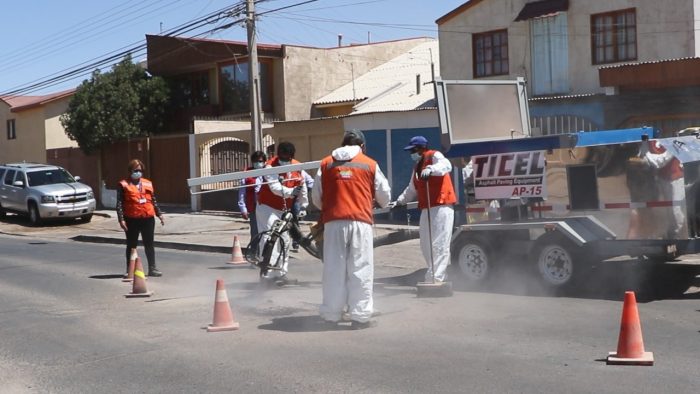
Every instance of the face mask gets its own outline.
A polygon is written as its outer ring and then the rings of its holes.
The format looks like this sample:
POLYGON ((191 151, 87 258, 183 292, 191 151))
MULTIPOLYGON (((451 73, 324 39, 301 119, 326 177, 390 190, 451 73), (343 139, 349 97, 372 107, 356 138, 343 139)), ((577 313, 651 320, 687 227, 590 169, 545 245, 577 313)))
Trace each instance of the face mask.
POLYGON ((410 154, 411 158, 414 162, 418 162, 420 160, 421 156, 419 153, 415 152, 410 154))
POLYGON ((291 160, 289 161, 279 160, 279 164, 282 165, 287 165, 291 164, 291 160))
POLYGON ((263 162, 257 162, 253 163, 253 168, 256 169, 260 169, 265 167, 265 163, 263 162))
POLYGON ((131 173, 131 177, 133 180, 137 180, 141 178, 142 176, 142 172, 138 171, 131 173))

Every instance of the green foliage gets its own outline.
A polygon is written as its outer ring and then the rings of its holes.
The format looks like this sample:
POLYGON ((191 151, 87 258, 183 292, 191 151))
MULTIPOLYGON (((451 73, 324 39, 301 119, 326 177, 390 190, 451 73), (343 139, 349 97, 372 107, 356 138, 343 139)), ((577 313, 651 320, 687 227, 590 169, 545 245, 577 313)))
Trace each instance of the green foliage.
POLYGON ((77 142, 83 152, 89 154, 104 146, 127 138, 140 137, 157 133, 163 129, 163 119, 169 98, 167 83, 161 77, 152 77, 141 67, 133 63, 130 56, 127 56, 109 72, 105 73, 95 70, 89 80, 85 80, 77 89, 70 102, 66 113, 61 116, 60 120, 69 138, 77 142))

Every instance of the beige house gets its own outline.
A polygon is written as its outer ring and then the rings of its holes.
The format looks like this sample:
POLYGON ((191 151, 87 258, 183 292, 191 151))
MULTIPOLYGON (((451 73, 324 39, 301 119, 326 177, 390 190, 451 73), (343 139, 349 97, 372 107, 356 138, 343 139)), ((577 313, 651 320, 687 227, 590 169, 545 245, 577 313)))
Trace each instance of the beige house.
POLYGON ((582 130, 596 130, 647 125, 657 127, 667 134, 681 128, 695 125, 700 119, 697 99, 700 88, 700 72, 697 67, 700 54, 700 0, 613 0, 601 1, 579 0, 470 0, 438 19, 442 79, 504 79, 527 78, 533 133, 552 134, 582 130))
MULTIPOLYGON (((173 110, 166 129, 173 133, 189 133, 189 177, 207 176, 243 170, 247 166, 251 140, 248 71, 248 48, 245 42, 177 38, 148 35, 147 39, 148 49, 147 69, 151 74, 163 77, 171 86, 173 110)), ((342 113, 333 105, 317 105, 315 101, 345 85, 349 86, 360 76, 426 42, 435 42, 429 37, 364 44, 352 44, 329 48, 318 48, 288 45, 257 44, 259 66, 264 149, 271 150, 277 142, 288 141, 297 145, 297 159, 306 160, 327 152, 338 144, 343 130, 343 122, 331 118, 308 124, 304 120, 327 118, 342 113), (285 122, 299 126, 281 129, 273 126, 273 122, 285 122)), ((235 198, 228 191, 191 196, 190 206, 194 209, 230 209, 235 198)), ((225 189, 233 184, 208 185, 202 189, 225 189)), ((351 97, 345 104, 355 105, 365 97, 351 97)))
POLYGON ((0 143, 0 163, 15 162, 23 161, 44 163, 48 161, 47 151, 53 149, 77 147, 76 143, 68 138, 58 118, 67 110, 70 99, 74 93, 74 89, 42 96, 10 96, 0 97, 0 125, 4 126, 6 131, 2 137, 2 143, 0 143))

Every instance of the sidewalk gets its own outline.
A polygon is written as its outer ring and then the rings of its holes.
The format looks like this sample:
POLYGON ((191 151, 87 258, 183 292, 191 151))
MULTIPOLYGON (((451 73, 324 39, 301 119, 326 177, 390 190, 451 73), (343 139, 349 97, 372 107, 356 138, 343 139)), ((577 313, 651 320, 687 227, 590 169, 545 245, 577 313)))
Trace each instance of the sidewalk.
MULTIPOLYGON (((216 211, 198 212, 190 212, 182 208, 163 206, 165 223, 162 227, 157 220, 155 232, 155 247, 159 248, 231 254, 234 236, 238 237, 243 249, 250 242, 249 223, 233 213, 216 211)), ((125 245, 125 236, 117 221, 116 210, 100 210, 95 212, 91 223, 73 222, 48 222, 38 227, 32 227, 26 218, 14 215, 9 215, 0 221, 0 234, 31 237, 49 240, 73 241, 125 245)), ((420 251, 417 226, 375 224, 374 228, 375 246, 375 264, 405 268, 421 267, 425 264, 420 251)), ((299 253, 294 253, 293 257, 301 259, 315 259, 300 248, 299 253)), ((302 232, 307 233, 308 227, 316 222, 302 222, 302 232)))
MULTIPOLYGON (((232 213, 218 211, 190 212, 182 208, 164 207, 165 225, 161 225, 156 219, 155 238, 156 247, 173 249, 225 253, 231 253, 233 237, 237 236, 243 248, 250 242, 249 222, 232 213)), ((10 215, 1 222, 0 233, 11 235, 32 236, 52 239, 70 239, 74 241, 118 244, 124 244, 125 236, 117 221, 116 210, 97 210, 90 223, 72 222, 48 222, 39 227, 31 227, 26 219, 15 215, 10 215)), ((387 243, 399 234, 394 233, 410 230, 409 238, 417 237, 417 226, 395 225, 386 225, 376 224, 375 229, 375 236, 387 243)), ((302 232, 307 233, 309 227, 316 222, 306 221, 302 223, 302 232)))

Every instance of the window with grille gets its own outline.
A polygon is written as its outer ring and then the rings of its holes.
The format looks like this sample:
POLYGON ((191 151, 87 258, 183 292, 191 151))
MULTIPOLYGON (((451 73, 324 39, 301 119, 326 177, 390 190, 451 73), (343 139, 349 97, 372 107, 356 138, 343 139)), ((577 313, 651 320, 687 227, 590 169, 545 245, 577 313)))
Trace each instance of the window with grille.
POLYGON ((604 64, 637 59, 636 15, 635 9, 630 9, 618 11, 591 15, 592 59, 592 64, 604 64))
POLYGON ((477 78, 490 76, 505 75, 509 74, 508 53, 508 38, 507 29, 475 34, 473 34, 472 39, 474 76, 477 78))

